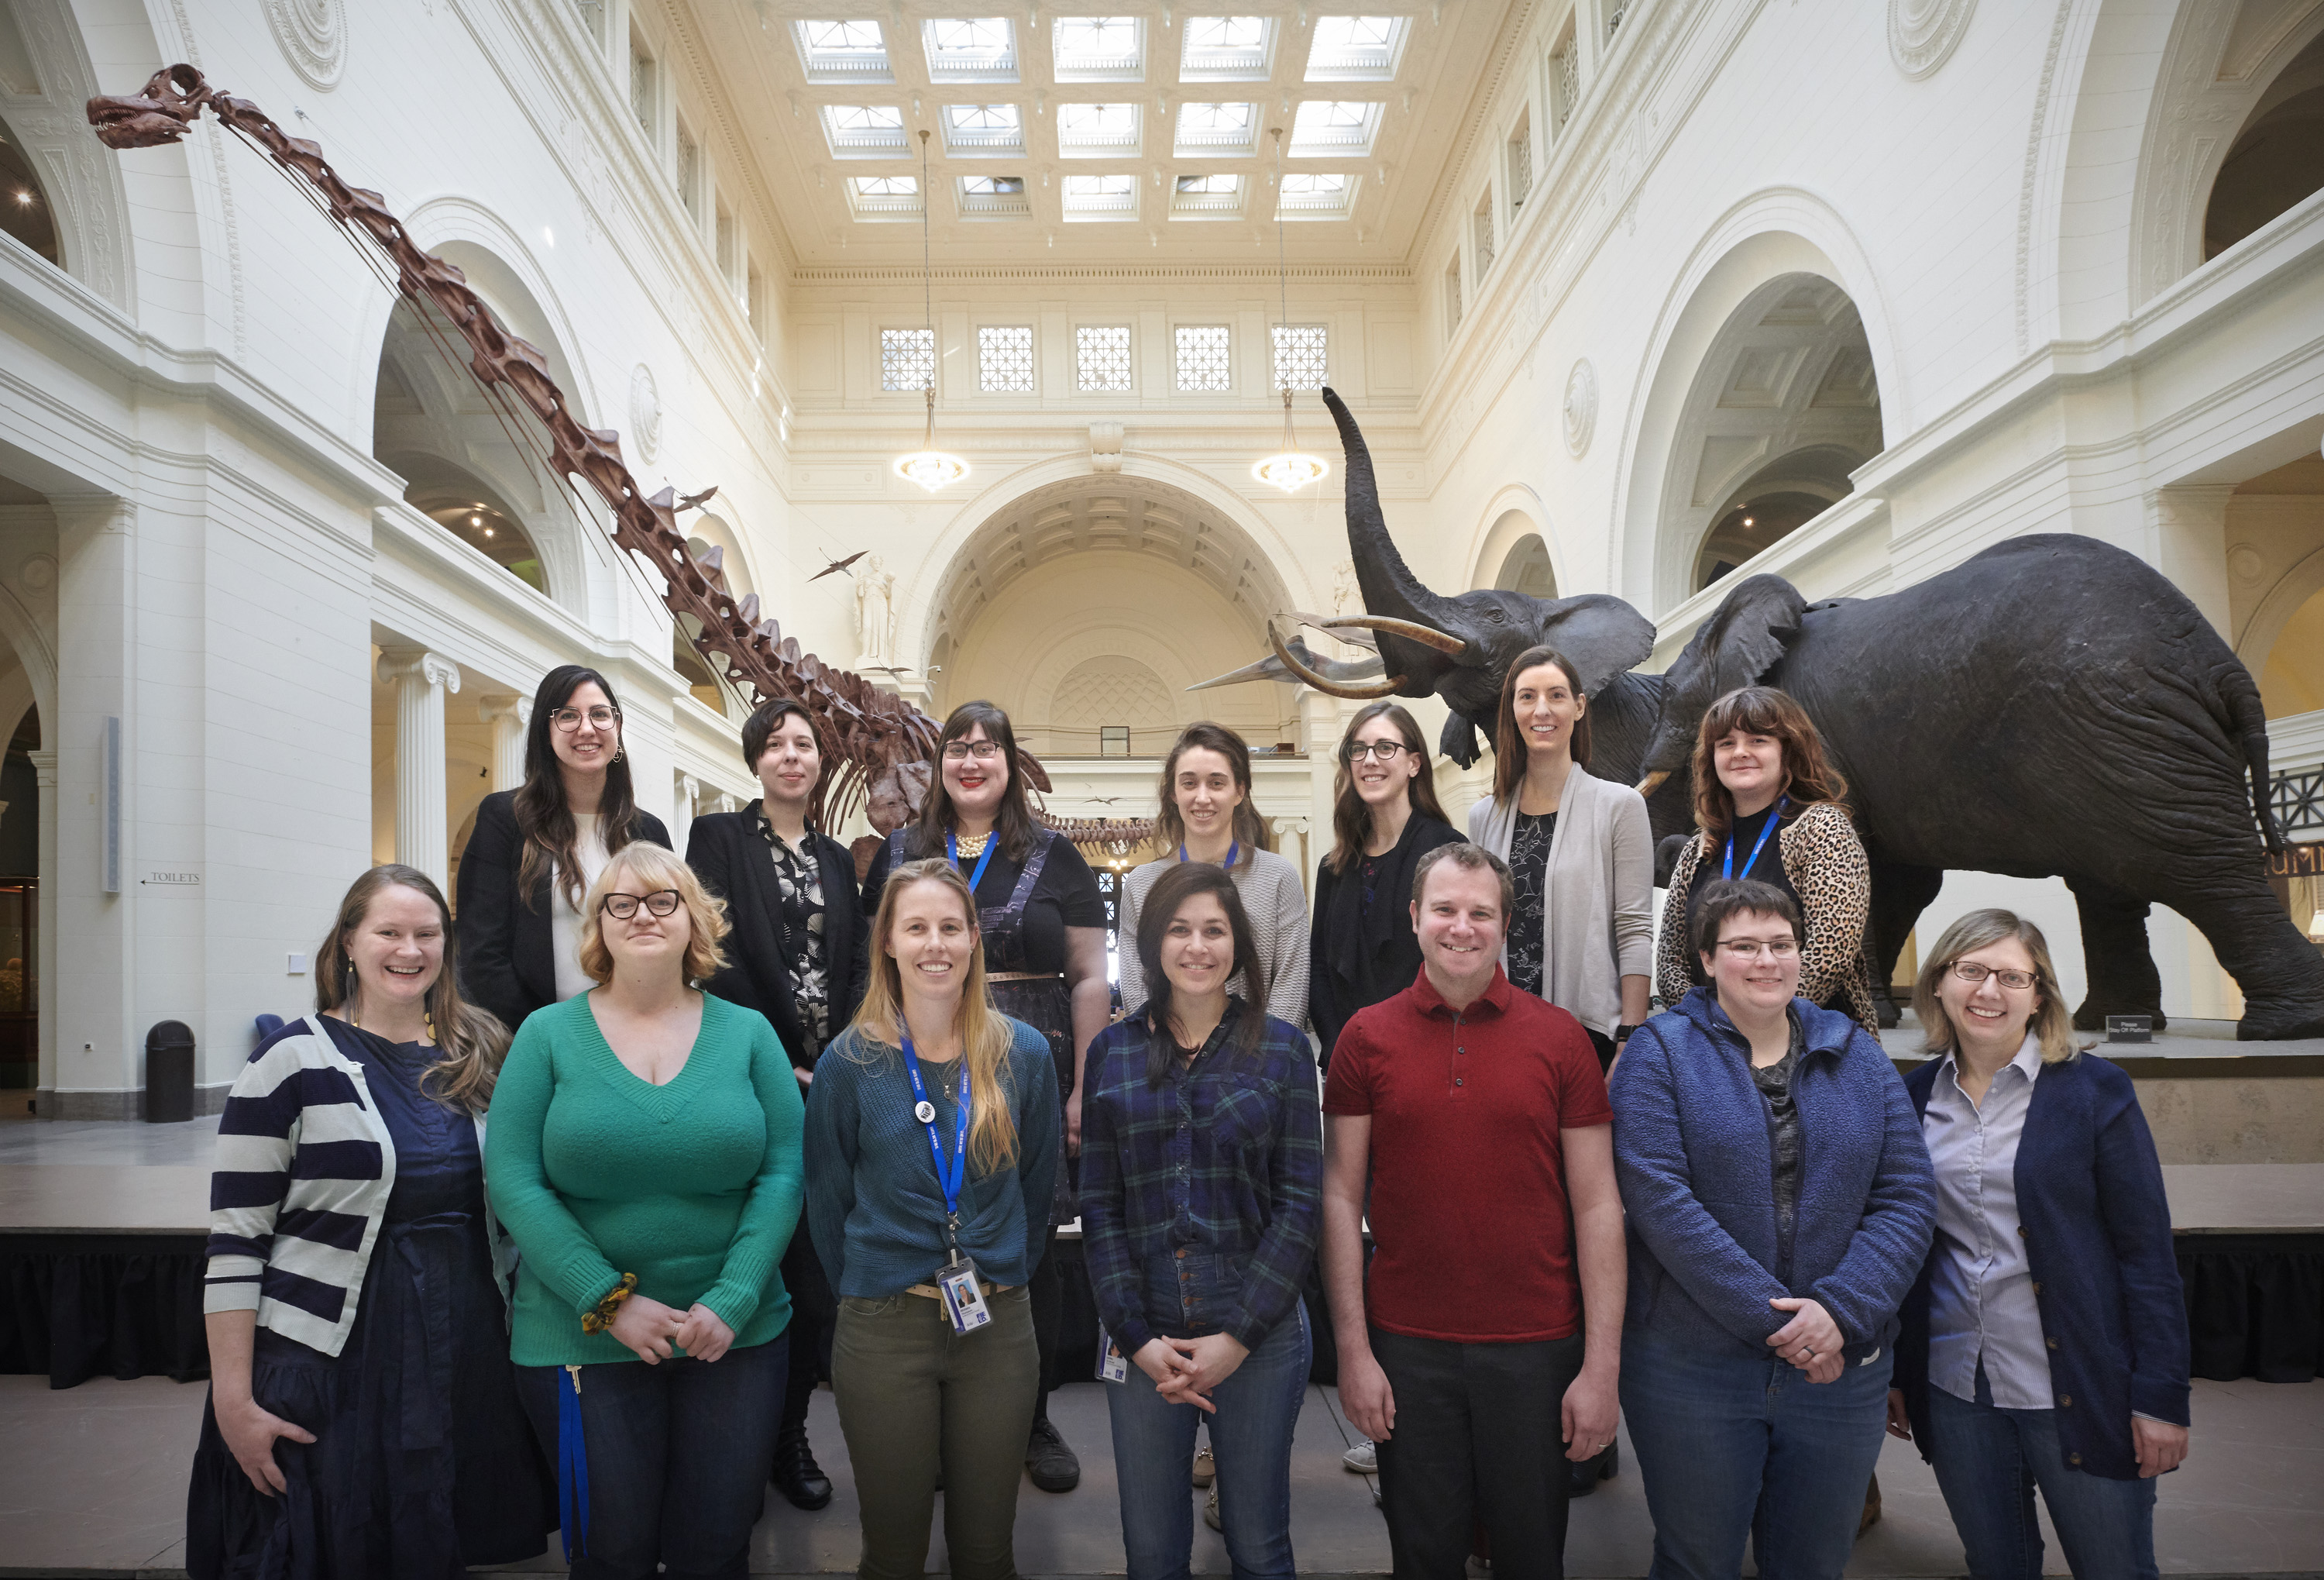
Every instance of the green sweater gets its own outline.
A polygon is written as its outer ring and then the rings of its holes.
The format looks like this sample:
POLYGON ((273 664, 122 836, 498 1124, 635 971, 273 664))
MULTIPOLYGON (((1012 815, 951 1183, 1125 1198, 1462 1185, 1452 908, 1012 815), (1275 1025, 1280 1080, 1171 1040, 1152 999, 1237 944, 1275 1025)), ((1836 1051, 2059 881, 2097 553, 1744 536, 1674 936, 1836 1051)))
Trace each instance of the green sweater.
POLYGON ((629 1271, 637 1274, 639 1293, 682 1311, 699 1301, 728 1325, 738 1348, 770 1343, 785 1330, 791 1305, 778 1269, 801 1214, 803 1101, 780 1040, 762 1015, 706 994, 698 1040, 674 1080, 657 1087, 634 1076, 608 1047, 585 994, 530 1014, 515 1038, 493 1095, 484 1152, 491 1204, 521 1252, 512 1321, 512 1358, 519 1365, 563 1365, 636 1360, 609 1332, 585 1335, 578 1320, 629 1271))

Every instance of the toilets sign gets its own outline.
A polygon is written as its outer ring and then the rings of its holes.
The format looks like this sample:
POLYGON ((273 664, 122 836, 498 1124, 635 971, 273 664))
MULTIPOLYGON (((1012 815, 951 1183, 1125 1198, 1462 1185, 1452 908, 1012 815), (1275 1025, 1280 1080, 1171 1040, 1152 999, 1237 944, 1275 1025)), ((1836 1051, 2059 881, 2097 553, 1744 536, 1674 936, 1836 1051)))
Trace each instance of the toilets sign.
POLYGON ((152 869, 140 880, 143 886, 193 888, 202 886, 202 873, 198 869, 152 869))

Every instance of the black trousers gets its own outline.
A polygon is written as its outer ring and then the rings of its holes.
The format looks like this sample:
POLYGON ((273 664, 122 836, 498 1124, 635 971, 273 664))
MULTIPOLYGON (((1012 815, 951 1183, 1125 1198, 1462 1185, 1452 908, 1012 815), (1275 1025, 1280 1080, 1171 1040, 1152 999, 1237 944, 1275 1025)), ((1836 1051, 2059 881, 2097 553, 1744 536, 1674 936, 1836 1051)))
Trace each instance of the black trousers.
POLYGON ((1521 1344, 1462 1344, 1396 1335, 1373 1327, 1370 1342, 1392 1389, 1395 1417, 1391 1437, 1378 1444, 1382 1505, 1389 1530, 1395 1580, 1462 1580, 1475 1522, 1489 1536, 1496 1580, 1562 1580, 1569 1494, 1561 1420, 1563 1397, 1582 1366, 1583 1336, 1521 1344))
POLYGON ((790 1346, 785 1394, 778 1436, 805 1428, 811 1400, 818 1382, 829 1376, 832 1339, 836 1314, 835 1300, 803 1218, 779 1265, 783 1284, 792 1301, 792 1317, 787 1332, 790 1346))
POLYGON ((1047 1231, 1040 1262, 1029 1277, 1027 1287, 1032 1323, 1039 1358, 1039 1377, 1033 1418, 1040 1422, 1047 1418, 1047 1403, 1050 1391, 1049 1384, 1061 1339, 1064 1297, 1063 1278, 1056 1253, 1058 1228, 1053 1224, 1047 1231))

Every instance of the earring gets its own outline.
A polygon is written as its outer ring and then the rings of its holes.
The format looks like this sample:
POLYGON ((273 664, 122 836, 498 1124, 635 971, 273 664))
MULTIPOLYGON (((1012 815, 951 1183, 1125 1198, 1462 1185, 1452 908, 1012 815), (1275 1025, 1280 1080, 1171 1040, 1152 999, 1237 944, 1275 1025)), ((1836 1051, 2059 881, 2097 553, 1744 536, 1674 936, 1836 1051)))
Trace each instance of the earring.
POLYGON ((432 1044, 438 1041, 432 1018, 432 1012, 423 1011, 423 1019, 428 1040, 432 1044))
MULTIPOLYGON (((347 994, 346 1003, 349 1023, 356 1029, 360 1029, 357 994, 352 988, 347 994)), ((355 966, 351 953, 345 957, 346 971, 350 978, 354 977, 355 966)))
POLYGON ((618 762, 623 760, 623 751, 618 747, 612 760, 614 762, 618 762))

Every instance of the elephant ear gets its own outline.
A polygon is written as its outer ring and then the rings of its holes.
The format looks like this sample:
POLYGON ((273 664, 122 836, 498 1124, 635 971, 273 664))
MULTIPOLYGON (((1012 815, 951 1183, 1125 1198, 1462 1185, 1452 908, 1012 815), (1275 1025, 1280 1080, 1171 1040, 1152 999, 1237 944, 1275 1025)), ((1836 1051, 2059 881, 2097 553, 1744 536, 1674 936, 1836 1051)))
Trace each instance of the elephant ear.
POLYGON ((1655 626, 1626 601, 1611 595, 1591 594, 1544 602, 1540 641, 1563 654, 1579 671, 1571 678, 1584 697, 1596 697, 1609 682, 1650 657, 1655 640, 1655 626))
POLYGON ((1646 773, 1684 771, 1691 759, 1701 721, 1715 700, 1731 690, 1758 682, 1784 656, 1799 633, 1807 605, 1796 587, 1780 577, 1762 574, 1747 577, 1733 588, 1711 616, 1700 626, 1666 675, 1661 716, 1643 764, 1646 773))

